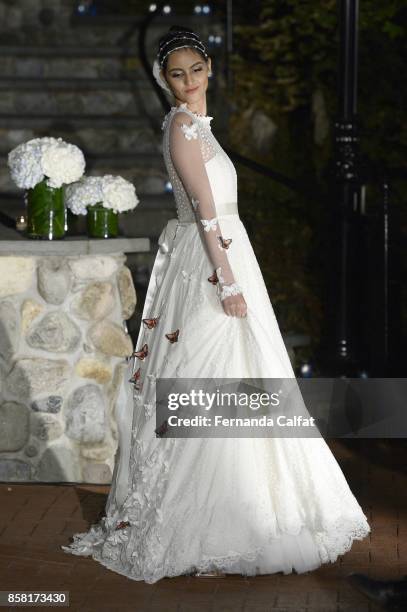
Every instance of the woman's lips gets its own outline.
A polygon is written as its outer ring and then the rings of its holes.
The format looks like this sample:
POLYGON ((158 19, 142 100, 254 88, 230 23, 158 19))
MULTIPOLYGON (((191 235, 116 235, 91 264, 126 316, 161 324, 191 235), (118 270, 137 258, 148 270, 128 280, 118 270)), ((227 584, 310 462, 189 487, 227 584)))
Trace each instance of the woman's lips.
POLYGON ((197 86, 194 88, 185 90, 187 94, 188 93, 191 93, 195 91, 200 87, 198 86, 197 86))

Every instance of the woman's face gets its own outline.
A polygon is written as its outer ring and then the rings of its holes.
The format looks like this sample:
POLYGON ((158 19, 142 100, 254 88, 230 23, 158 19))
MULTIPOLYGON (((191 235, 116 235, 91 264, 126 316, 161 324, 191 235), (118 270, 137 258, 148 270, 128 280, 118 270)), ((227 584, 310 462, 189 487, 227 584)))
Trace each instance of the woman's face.
POLYGON ((211 61, 209 57, 207 63, 200 54, 192 48, 184 48, 169 53, 167 65, 164 76, 176 99, 189 103, 196 103, 205 97, 206 92, 208 85, 208 73, 210 69, 211 61))

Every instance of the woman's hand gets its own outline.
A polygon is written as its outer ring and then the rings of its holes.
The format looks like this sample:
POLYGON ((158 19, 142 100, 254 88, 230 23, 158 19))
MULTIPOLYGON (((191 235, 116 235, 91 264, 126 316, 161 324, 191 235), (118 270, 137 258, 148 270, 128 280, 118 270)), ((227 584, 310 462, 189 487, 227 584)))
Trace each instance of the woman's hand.
POLYGON ((242 294, 238 294, 236 295, 232 295, 222 300, 222 303, 224 311, 228 316, 245 317, 247 316, 247 305, 245 300, 242 294))

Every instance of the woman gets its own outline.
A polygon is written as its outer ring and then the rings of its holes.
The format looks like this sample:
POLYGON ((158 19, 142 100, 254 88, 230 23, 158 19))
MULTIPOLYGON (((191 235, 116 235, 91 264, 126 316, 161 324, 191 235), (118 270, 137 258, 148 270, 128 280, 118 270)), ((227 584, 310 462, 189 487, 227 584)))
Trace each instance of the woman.
POLYGON ((354 539, 364 539, 370 531, 367 519, 351 491, 340 468, 323 438, 175 438, 165 437, 166 427, 157 428, 155 410, 155 386, 157 378, 295 378, 254 252, 238 214, 236 173, 233 165, 213 135, 206 106, 206 92, 212 63, 198 34, 175 25, 161 38, 154 73, 161 85, 173 94, 175 103, 163 121, 163 153, 175 197, 178 218, 169 220, 161 235, 142 316, 143 323, 128 377, 134 385, 123 385, 117 407, 120 441, 105 517, 87 532, 76 535, 66 552, 92 557, 107 567, 130 578, 153 583, 165 576, 222 572, 248 575, 310 571, 348 551, 354 539))

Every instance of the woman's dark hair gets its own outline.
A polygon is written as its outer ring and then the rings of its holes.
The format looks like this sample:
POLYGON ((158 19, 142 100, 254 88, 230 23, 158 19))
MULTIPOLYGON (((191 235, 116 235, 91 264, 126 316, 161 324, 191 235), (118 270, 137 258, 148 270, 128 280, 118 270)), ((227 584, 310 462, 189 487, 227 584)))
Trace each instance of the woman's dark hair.
POLYGON ((194 48, 206 62, 208 58, 208 55, 204 44, 197 33, 190 29, 182 26, 173 25, 159 40, 159 48, 157 57, 160 65, 164 72, 166 69, 170 52, 176 49, 186 47, 194 48))

